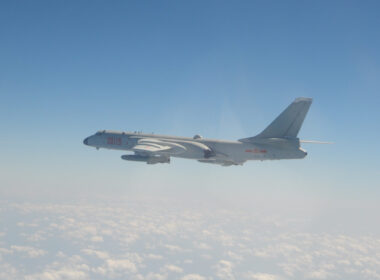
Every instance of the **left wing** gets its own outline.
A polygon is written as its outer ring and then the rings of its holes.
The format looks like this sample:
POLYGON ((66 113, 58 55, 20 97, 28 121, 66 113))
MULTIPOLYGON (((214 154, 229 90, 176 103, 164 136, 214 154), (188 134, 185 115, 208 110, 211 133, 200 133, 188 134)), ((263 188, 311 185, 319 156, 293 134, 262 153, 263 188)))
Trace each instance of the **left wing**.
POLYGON ((162 141, 158 139, 148 138, 143 138, 138 140, 135 146, 130 149, 136 153, 133 155, 123 155, 121 158, 125 160, 146 162, 147 164, 166 163, 170 163, 170 156, 173 155, 185 152, 186 148, 180 144, 169 142, 162 141))
POLYGON ((143 138, 138 140, 137 145, 132 148, 132 149, 135 153, 142 154, 163 154, 167 155, 174 154, 178 154, 182 153, 186 151, 185 147, 177 143, 161 141, 161 140, 149 138, 143 138))
POLYGON ((137 153, 157 153, 167 151, 171 149, 171 147, 170 146, 166 146, 150 143, 147 143, 143 144, 139 144, 133 147, 132 150, 137 153))

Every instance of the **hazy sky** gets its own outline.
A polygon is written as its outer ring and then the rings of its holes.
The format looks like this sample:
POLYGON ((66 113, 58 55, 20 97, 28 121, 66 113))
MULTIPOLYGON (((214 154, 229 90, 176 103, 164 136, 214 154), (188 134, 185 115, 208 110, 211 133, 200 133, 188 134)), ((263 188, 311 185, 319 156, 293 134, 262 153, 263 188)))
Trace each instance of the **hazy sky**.
MULTIPOLYGON (((17 223, 32 223, 32 218, 22 215, 9 218, 12 209, 28 208, 28 203, 33 201, 32 212, 42 208, 39 203, 57 203, 47 212, 60 222, 59 208, 86 197, 107 201, 116 197, 138 197, 144 200, 153 197, 168 199, 201 201, 207 205, 211 201, 239 208, 244 206, 271 215, 287 212, 286 218, 291 220, 298 215, 311 218, 314 230, 323 232, 336 227, 338 234, 358 234, 379 240, 380 150, 377 143, 380 136, 380 31, 380 1, 15 1, 0 1, 0 200, 4 202, 2 217, 17 229, 17 223), (310 154, 303 160, 267 162, 248 162, 244 166, 227 168, 174 158, 170 165, 149 165, 120 160, 123 152, 93 149, 82 144, 83 139, 101 129, 151 132, 185 136, 199 134, 209 138, 236 139, 255 135, 263 129, 295 98, 301 96, 313 97, 314 101, 299 135, 301 139, 333 141, 334 145, 302 145, 310 154)), ((29 250, 16 246, 37 247, 44 251, 40 256, 49 256, 43 245, 7 238, 15 232, 25 237, 25 233, 6 227, 0 229, 0 244, 8 255, 29 250)), ((235 274, 236 279, 274 279, 283 272, 273 271, 269 268, 265 273, 273 275, 235 274)), ((374 268, 379 258, 379 247, 375 248, 374 268)), ((25 270, 38 279, 40 271, 25 270)))

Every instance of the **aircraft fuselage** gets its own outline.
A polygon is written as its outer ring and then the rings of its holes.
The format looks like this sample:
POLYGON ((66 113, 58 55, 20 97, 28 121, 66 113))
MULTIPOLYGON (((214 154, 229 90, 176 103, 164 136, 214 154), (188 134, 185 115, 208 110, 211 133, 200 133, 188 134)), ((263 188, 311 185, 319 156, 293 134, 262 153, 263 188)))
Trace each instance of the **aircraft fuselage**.
POLYGON ((297 136, 306 115, 312 102, 311 98, 300 97, 295 99, 277 118, 258 135, 233 141, 210 139, 206 139, 196 134, 193 138, 164 135, 109 131, 100 131, 84 140, 84 144, 98 148, 102 148, 118 150, 132 151, 135 154, 123 155, 121 159, 132 161, 141 161, 149 164, 162 163, 170 163, 170 157, 177 157, 197 160, 204 163, 208 163, 219 164, 224 166, 237 165, 241 165, 248 160, 303 159, 307 154, 300 146, 300 141, 297 136))
POLYGON ((176 143, 186 148, 177 153, 173 152, 168 153, 164 152, 158 153, 162 155, 183 158, 201 160, 209 160, 205 156, 204 149, 197 144, 205 145, 211 149, 215 156, 210 158, 216 158, 222 160, 227 160, 239 164, 249 160, 264 160, 287 159, 300 159, 305 157, 307 153, 299 147, 299 141, 283 143, 267 144, 261 144, 247 143, 243 142, 200 138, 181 137, 165 135, 147 134, 126 132, 108 131, 101 131, 83 140, 85 144, 93 147, 117 150, 133 151, 133 148, 138 144, 139 140, 148 139, 154 139, 163 143, 176 143))

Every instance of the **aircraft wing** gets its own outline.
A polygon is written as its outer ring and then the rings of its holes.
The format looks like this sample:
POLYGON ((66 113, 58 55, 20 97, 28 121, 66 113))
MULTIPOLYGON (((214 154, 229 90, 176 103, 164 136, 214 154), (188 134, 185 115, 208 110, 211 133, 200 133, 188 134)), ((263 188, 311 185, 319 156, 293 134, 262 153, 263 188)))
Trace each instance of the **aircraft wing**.
POLYGON ((137 144, 132 148, 133 151, 138 154, 166 154, 164 155, 178 154, 182 153, 186 151, 185 147, 177 143, 163 141, 156 139, 144 138, 139 140, 138 140, 137 144))
POLYGON ((132 149, 134 152, 141 153, 147 153, 145 154, 164 152, 164 151, 168 151, 172 148, 170 146, 166 146, 152 143, 142 143, 144 144, 139 144, 133 147, 132 149))

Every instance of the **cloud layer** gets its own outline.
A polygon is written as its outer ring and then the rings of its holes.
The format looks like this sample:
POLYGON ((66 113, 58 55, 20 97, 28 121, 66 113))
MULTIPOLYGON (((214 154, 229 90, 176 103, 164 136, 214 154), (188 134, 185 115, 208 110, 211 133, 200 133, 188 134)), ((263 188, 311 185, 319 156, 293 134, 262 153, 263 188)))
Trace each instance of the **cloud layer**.
POLYGON ((0 248, 0 279, 52 280, 69 279, 170 279, 196 280, 227 279, 279 280, 294 279, 380 279, 380 237, 372 234, 357 235, 341 232, 326 231, 317 233, 307 229, 307 220, 264 216, 239 210, 199 204, 183 204, 175 201, 165 200, 141 199, 137 200, 121 200, 107 203, 85 202, 69 204, 15 203, 3 203, 1 207, 0 248))

